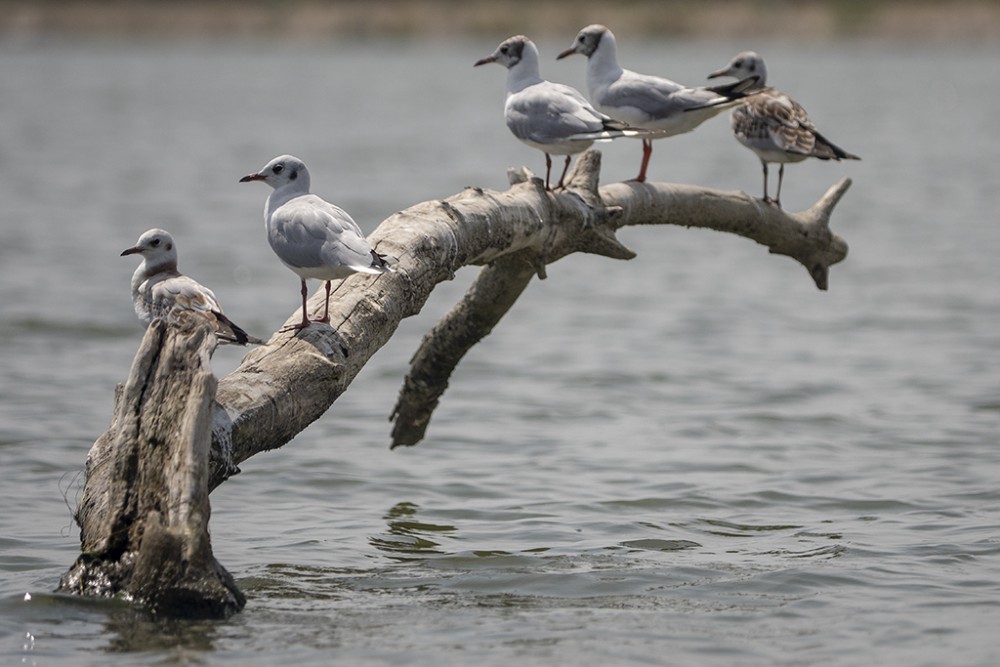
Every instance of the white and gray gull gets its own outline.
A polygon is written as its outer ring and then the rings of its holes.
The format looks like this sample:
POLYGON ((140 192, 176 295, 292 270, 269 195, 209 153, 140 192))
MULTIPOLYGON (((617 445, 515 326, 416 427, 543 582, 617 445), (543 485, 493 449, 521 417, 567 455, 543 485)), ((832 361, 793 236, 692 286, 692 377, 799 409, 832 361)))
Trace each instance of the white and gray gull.
POLYGON ((546 160, 546 189, 550 189, 551 155, 566 155, 565 164, 557 188, 562 187, 572 156, 584 151, 596 141, 605 141, 624 136, 636 136, 638 132, 596 110, 579 91, 569 86, 542 79, 539 72, 539 55, 536 45, 525 36, 517 35, 504 40, 491 55, 477 61, 474 66, 497 62, 508 69, 504 115, 507 126, 514 136, 526 144, 543 152, 546 160))
POLYGON ((738 103, 745 95, 753 80, 718 87, 689 87, 664 78, 642 74, 622 68, 618 61, 616 38, 606 26, 595 24, 586 27, 577 34, 572 46, 559 54, 557 60, 573 54, 581 54, 587 57, 587 81, 590 100, 598 110, 632 127, 652 131, 643 137, 643 156, 639 174, 634 180, 644 183, 652 150, 652 140, 690 132, 702 123, 738 103))
POLYGON ((820 134, 802 106, 788 95, 766 85, 767 71, 763 58, 754 51, 739 52, 726 67, 709 74, 708 78, 727 76, 743 79, 749 76, 757 76, 757 82, 751 90, 752 94, 739 106, 733 109, 731 117, 732 129, 738 141, 756 154, 761 161, 764 178, 764 201, 780 206, 780 195, 785 163, 803 162, 808 156, 824 160, 861 159, 838 147, 820 134), (768 195, 768 163, 780 163, 776 196, 772 200, 768 195))
POLYGON ((240 182, 262 181, 274 188, 265 202, 265 223, 269 244, 280 260, 301 278, 302 318, 299 323, 285 327, 281 331, 300 330, 309 326, 310 322, 329 323, 329 303, 332 280, 343 279, 354 273, 379 274, 394 271, 390 266, 395 260, 374 250, 350 215, 342 209, 310 193, 310 175, 304 163, 293 155, 283 155, 273 159, 259 171, 243 177, 240 182), (307 278, 326 281, 326 304, 322 318, 309 320, 307 307, 307 278))
POLYGON ((156 318, 168 319, 182 311, 192 312, 208 321, 220 342, 244 345, 249 342, 262 344, 262 340, 252 337, 226 317, 213 292, 193 279, 180 273, 177 268, 177 251, 175 242, 169 233, 155 227, 143 233, 134 246, 122 251, 121 256, 139 254, 143 260, 132 276, 131 287, 135 311, 140 321, 147 327, 156 318))

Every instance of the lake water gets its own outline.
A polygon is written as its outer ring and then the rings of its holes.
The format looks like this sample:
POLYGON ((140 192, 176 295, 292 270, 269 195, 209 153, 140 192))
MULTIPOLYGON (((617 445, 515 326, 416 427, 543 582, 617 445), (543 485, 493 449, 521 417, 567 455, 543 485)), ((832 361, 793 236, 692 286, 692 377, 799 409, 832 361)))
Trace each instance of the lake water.
MULTIPOLYGON (((34 665, 516 664, 837 665, 993 665, 1000 660, 1000 231, 1000 143, 995 132, 1000 74, 997 46, 908 47, 866 43, 621 42, 624 63, 695 84, 746 47, 766 56, 773 81, 803 102, 825 134, 864 161, 789 165, 782 197, 787 209, 805 209, 843 175, 855 180, 832 220, 852 248, 847 261, 832 268, 829 293, 818 292, 802 267, 741 238, 673 227, 623 230, 621 237, 639 256, 628 263, 575 255, 548 267, 549 279, 535 282, 494 333, 463 360, 421 446, 389 452, 389 414, 419 338, 463 292, 476 270, 464 269, 405 324, 329 412, 283 449, 257 456, 211 496, 213 549, 249 597, 245 612, 220 622, 157 622, 121 603, 78 599, 51 593, 80 550, 72 516, 87 450, 110 422, 114 386, 124 380, 141 335, 127 291, 135 259, 118 257, 147 227, 167 227, 178 241, 182 269, 213 288, 234 320, 265 338, 297 307, 298 280, 274 258, 264 238, 261 211, 267 188, 236 183, 276 154, 294 152, 309 163, 316 192, 345 206, 368 232, 394 211, 474 185, 503 189, 511 164, 543 171, 542 155, 510 137, 501 118, 504 71, 471 66, 506 34, 492 41, 331 43, 6 41, 0 44, 0 538, 0 663, 34 665)), ((760 193, 760 166, 719 117, 690 135, 655 143, 649 178, 760 193)), ((540 40, 544 75, 583 88, 583 59, 553 60, 579 26, 569 26, 564 41, 540 40)), ((638 142, 605 145, 604 181, 634 177, 641 156, 638 142)), ((240 350, 219 349, 213 363, 221 376, 239 365, 240 350)))

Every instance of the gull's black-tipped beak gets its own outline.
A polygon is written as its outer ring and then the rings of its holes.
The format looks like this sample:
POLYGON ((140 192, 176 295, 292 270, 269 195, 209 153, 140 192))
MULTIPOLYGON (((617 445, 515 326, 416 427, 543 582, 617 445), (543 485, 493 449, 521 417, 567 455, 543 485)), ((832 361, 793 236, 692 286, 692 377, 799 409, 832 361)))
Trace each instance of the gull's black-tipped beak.
POLYGON ((492 55, 481 59, 474 63, 474 67, 496 62, 496 57, 492 55))
POLYGON ((728 67, 723 69, 717 70, 706 76, 709 79, 717 78, 730 75, 728 67))
POLYGON ((126 249, 121 252, 120 256, 125 256, 140 253, 141 249, 138 247, 131 247, 126 249))
POLYGON ((578 53, 575 46, 567 49, 558 54, 556 58, 558 60, 562 59, 571 55, 578 53))
POLYGON ((238 180, 240 183, 265 180, 265 176, 259 173, 253 173, 245 176, 238 180))

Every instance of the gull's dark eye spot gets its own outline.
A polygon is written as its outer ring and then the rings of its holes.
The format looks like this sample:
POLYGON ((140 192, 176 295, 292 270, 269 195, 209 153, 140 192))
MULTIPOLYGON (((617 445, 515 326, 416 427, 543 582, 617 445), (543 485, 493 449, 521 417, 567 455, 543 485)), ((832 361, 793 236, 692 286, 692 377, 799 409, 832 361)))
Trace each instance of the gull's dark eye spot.
POLYGON ((298 174, 298 170, 293 170, 290 174, 288 179, 293 181, 297 179, 298 174))
POLYGON ((277 164, 272 168, 272 172, 275 174, 280 174, 283 170, 285 165, 281 164, 277 164))
POLYGON ((165 249, 169 251, 172 250, 172 244, 168 243, 165 249))
POLYGON ((159 246, 161 241, 159 238, 156 238, 151 241, 150 245, 155 248, 159 246))

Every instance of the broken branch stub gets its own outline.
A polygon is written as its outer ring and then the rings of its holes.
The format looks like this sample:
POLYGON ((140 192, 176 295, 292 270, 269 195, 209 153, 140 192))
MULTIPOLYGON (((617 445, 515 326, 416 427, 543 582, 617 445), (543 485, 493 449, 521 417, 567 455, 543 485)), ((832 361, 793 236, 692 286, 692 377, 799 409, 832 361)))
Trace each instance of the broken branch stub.
POLYGON ((400 393, 412 399, 398 402, 390 420, 395 422, 392 434, 392 447, 417 444, 423 438, 432 413, 447 386, 451 374, 467 351, 492 330, 528 285, 538 269, 528 258, 516 254, 501 258, 483 269, 465 296, 434 328, 425 338, 411 361, 411 370, 400 393))
POLYGON ((83 496, 75 517, 81 528, 81 555, 60 581, 59 590, 78 594, 131 599, 157 614, 186 617, 223 617, 241 609, 246 601, 230 575, 213 557, 208 530, 210 511, 207 486, 212 415, 217 382, 210 368, 210 356, 217 342, 207 322, 185 314, 176 326, 156 319, 145 333, 124 388, 119 392, 113 421, 107 432, 96 441, 88 456, 83 496))

